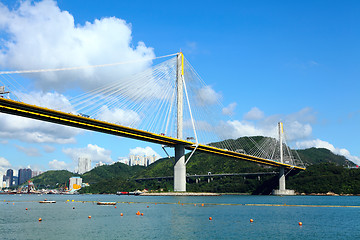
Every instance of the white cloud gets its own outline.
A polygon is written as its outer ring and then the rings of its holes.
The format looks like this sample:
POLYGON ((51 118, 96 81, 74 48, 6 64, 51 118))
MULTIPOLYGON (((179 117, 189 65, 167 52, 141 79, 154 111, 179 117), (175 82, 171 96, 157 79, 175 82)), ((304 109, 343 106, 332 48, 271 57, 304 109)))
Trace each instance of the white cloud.
POLYGON ((63 161, 59 161, 55 159, 51 161, 50 160, 48 164, 50 169, 55 170, 69 170, 70 167, 69 164, 68 164, 63 161))
POLYGON ((360 165, 360 158, 356 156, 351 155, 349 151, 347 149, 341 148, 337 148, 328 142, 318 139, 314 139, 316 140, 309 140, 296 142, 296 147, 301 149, 314 147, 317 148, 325 148, 331 151, 335 154, 341 155, 346 157, 346 158, 359 165, 360 165))
MULTIPOLYGON (((35 143, 56 143, 63 144, 75 142, 75 136, 82 131, 79 129, 73 128, 31 119, 0 113, 0 138, 7 139, 17 139, 21 141, 35 143)), ((33 92, 35 93, 24 94, 23 97, 29 99, 30 103, 54 109, 61 109, 68 112, 73 111, 71 106, 67 99, 62 95, 55 92, 51 93, 33 92)))
POLYGON ((155 155, 157 160, 159 157, 160 159, 160 155, 154 151, 151 147, 148 146, 144 148, 140 147, 137 147, 133 149, 130 149, 130 151, 129 155, 137 155, 144 156, 142 155, 151 156, 155 155))
POLYGON ((28 147, 30 148, 22 147, 24 146, 15 145, 15 146, 18 150, 19 151, 24 153, 28 156, 34 157, 41 156, 41 155, 38 149, 36 148, 28 147))
POLYGON ((68 87, 81 87, 87 89, 93 88, 143 70, 153 63, 148 59, 155 56, 152 48, 147 48, 143 42, 132 43, 132 34, 131 25, 122 20, 115 17, 108 17, 95 20, 91 23, 87 22, 83 25, 76 25, 74 18, 69 12, 60 10, 55 1, 51 0, 36 2, 29 1, 21 1, 17 9, 9 9, 4 5, 0 3, 0 31, 6 33, 6 39, 0 40, 0 65, 5 68, 20 70, 27 69, 39 69, 58 68, 82 66, 138 60, 146 60, 131 64, 120 65, 104 68, 42 73, 27 75, 35 80, 40 89, 64 89, 68 87))
POLYGON ((211 86, 204 86, 198 90, 196 97, 196 100, 197 104, 201 106, 210 105, 216 104, 220 99, 221 98, 221 94, 218 93, 213 90, 211 86))
POLYGON ((93 144, 88 144, 86 147, 82 148, 69 148, 63 149, 63 153, 64 153, 74 160, 76 163, 79 157, 85 157, 90 158, 92 163, 101 162, 99 161, 106 163, 112 163, 113 161, 111 157, 111 151, 93 144))
POLYGON ((230 103, 226 108, 225 106, 222 110, 222 114, 226 115, 231 116, 234 114, 234 111, 237 105, 237 103, 236 102, 232 102, 234 103, 230 103))
POLYGON ((7 169, 11 167, 11 165, 9 161, 3 157, 0 157, 0 176, 4 175, 7 169))
POLYGON ((135 111, 131 110, 125 110, 117 108, 113 109, 110 110, 107 106, 102 106, 100 110, 99 117, 101 119, 108 122, 115 123, 125 126, 133 126, 140 122, 140 117, 135 111))
POLYGON ((217 129, 217 133, 225 138, 233 138, 233 139, 245 136, 266 136, 271 137, 278 138, 278 129, 277 125, 280 120, 284 123, 284 130, 287 141, 293 141, 307 138, 311 136, 312 132, 312 128, 308 121, 315 121, 316 119, 310 108, 302 109, 298 112, 287 115, 278 115, 264 116, 262 111, 254 106, 244 117, 244 120, 240 121, 238 120, 234 120, 223 122, 219 125, 217 129))
POLYGON ((48 145, 44 145, 43 148, 45 152, 50 153, 54 152, 56 149, 55 147, 48 145))
POLYGON ((251 110, 244 115, 244 119, 247 120, 259 120, 263 118, 264 117, 264 113, 259 109, 257 107, 253 107, 251 110))
POLYGON ((230 138, 234 139, 245 136, 270 136, 274 135, 270 133, 271 130, 267 129, 263 129, 256 127, 253 123, 244 121, 233 120, 235 121, 232 121, 222 122, 219 126, 217 130, 218 133, 226 139, 230 138))

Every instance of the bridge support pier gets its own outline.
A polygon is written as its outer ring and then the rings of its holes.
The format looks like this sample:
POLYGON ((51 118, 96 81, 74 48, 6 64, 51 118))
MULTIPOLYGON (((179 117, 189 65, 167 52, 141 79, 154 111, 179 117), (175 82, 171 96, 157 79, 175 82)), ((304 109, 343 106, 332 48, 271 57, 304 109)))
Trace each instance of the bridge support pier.
POLYGON ((186 190, 186 174, 185 155, 185 149, 183 145, 176 145, 175 148, 175 156, 174 175, 174 191, 181 192, 185 192, 186 190))
POLYGON ((279 189, 274 189, 272 193, 274 195, 282 195, 280 196, 286 195, 288 196, 295 195, 295 191, 294 190, 286 189, 285 176, 285 169, 284 167, 280 167, 279 172, 279 189))
MULTIPOLYGON (((279 170, 279 189, 274 189, 272 194, 275 195, 295 195, 295 191, 293 190, 286 189, 285 180, 285 167, 281 166, 279 170)), ((279 122, 278 125, 279 135, 280 161, 282 163, 284 163, 283 158, 283 141, 282 137, 283 133, 283 127, 282 122, 279 122)))

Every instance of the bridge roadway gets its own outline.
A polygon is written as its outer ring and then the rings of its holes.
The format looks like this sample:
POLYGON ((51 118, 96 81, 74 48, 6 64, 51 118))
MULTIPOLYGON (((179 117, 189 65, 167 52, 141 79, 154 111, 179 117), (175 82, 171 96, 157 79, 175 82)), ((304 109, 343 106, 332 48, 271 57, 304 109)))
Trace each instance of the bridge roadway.
MULTIPOLYGON (((160 144, 172 147, 179 144, 184 145, 186 150, 192 150, 196 148, 196 145, 192 142, 187 141, 166 136, 123 126, 81 116, 73 114, 28 104, 0 97, 0 112, 39 120, 89 130, 134 139, 160 144)), ((234 159, 238 159, 276 167, 280 167, 282 166, 289 169, 300 170, 305 170, 305 168, 300 167, 278 162, 273 160, 266 159, 222 149, 201 144, 199 144, 196 151, 234 158, 234 159)))

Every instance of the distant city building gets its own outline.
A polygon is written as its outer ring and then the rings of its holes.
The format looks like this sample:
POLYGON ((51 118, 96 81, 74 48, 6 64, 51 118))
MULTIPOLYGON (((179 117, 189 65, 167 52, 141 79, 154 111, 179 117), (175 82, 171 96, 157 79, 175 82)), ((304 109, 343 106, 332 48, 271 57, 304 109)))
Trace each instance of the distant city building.
POLYGON ((19 183, 18 178, 17 176, 13 176, 13 185, 18 185, 18 181, 19 183))
POLYGON ((43 171, 32 171, 32 178, 37 176, 43 173, 43 171))
POLYGON ((100 161, 101 162, 96 163, 96 167, 97 167, 101 166, 106 165, 106 164, 100 161))
POLYGON ((137 165, 144 166, 148 166, 153 163, 157 160, 155 155, 150 156, 142 155, 130 155, 128 165, 131 166, 137 165))
POLYGON ((31 179, 32 175, 32 170, 30 169, 19 169, 18 172, 18 185, 20 185, 24 183, 28 180, 31 179))
POLYGON ((71 177, 69 180, 69 190, 74 190, 72 189, 76 190, 80 189, 82 184, 82 178, 78 177, 71 177))
POLYGON ((10 184, 6 187, 10 187, 13 186, 13 171, 12 169, 8 169, 6 173, 6 181, 10 184))
POLYGON ((86 157, 79 157, 78 160, 78 172, 76 173, 81 174, 82 174, 91 170, 91 159, 86 157))

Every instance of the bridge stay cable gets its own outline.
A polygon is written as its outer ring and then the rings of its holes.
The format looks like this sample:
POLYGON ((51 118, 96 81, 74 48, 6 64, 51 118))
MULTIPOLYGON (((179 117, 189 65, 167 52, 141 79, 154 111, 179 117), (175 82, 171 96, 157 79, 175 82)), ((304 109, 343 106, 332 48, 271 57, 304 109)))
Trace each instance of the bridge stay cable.
MULTIPOLYGON (((142 72, 93 89, 69 100, 74 110, 73 114, 81 114, 86 117, 124 126, 155 134, 150 137, 138 136, 133 138, 147 140, 175 148, 174 187, 175 191, 186 191, 186 166, 195 151, 203 151, 224 156, 228 156, 274 166, 285 166, 290 169, 297 164, 298 159, 286 143, 284 133, 282 137, 283 143, 271 137, 266 137, 261 140, 248 136, 236 139, 229 138, 226 126, 229 122, 220 114, 224 107, 220 100, 221 96, 217 94, 207 85, 182 53, 177 53, 157 58, 175 56, 142 72), (185 160, 185 149, 190 150, 190 156, 185 160), (180 159, 180 168, 176 167, 180 159), (210 95, 215 98, 206 98, 210 95), (282 161, 278 156, 283 156, 282 161)), ((25 74, 45 71, 45 69, 33 70, 0 72, 1 78, 17 73, 25 74)), ((114 64, 106 64, 102 65, 86 66, 83 68, 96 68, 116 65, 114 64)), ((80 67, 60 69, 51 69, 57 71, 76 70, 80 67)), ((2 109, 0 103, 0 111, 9 113, 13 111, 2 109)), ((40 117, 33 116, 33 118, 40 119, 40 117)), ((18 113, 22 116, 27 114, 18 113)))

